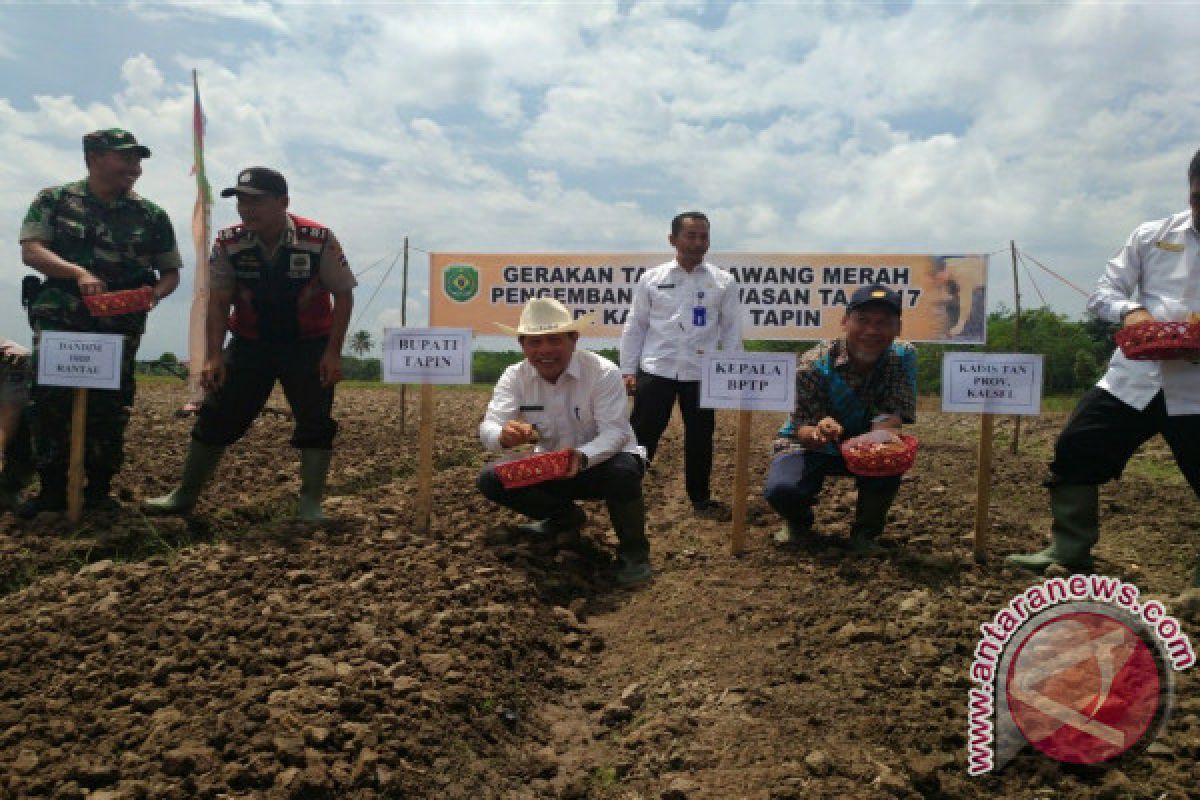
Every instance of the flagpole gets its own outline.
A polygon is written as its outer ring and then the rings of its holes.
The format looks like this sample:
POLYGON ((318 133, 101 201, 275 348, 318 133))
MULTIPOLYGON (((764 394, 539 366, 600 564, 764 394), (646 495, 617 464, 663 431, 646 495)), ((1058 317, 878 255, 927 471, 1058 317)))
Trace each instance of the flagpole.
POLYGON ((208 255, 211 234, 211 217, 212 195, 205 171, 203 152, 206 121, 200 99, 197 70, 192 70, 194 96, 193 119, 193 144, 194 160, 192 171, 196 178, 197 193, 192 222, 192 233, 196 259, 193 283, 193 295, 189 321, 189 399, 183 410, 195 413, 203 396, 200 378, 206 357, 206 321, 209 292, 208 255))
MULTIPOLYGON (((407 292, 408 288, 409 246, 409 238, 405 235, 403 246, 403 267, 401 313, 401 327, 406 327, 407 292)), ((407 408, 406 385, 402 384, 400 388, 400 423, 399 427, 401 436, 406 433, 406 418, 407 408)))

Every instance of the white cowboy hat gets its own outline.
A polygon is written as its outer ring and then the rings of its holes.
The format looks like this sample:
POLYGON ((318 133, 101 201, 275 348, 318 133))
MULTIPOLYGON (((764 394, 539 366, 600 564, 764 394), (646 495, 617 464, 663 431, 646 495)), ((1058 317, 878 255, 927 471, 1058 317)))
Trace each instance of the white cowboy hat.
POLYGON ((517 336, 530 335, 543 335, 563 333, 582 330, 592 323, 596 315, 591 312, 574 319, 569 309, 559 302, 551 298, 540 297, 529 300, 521 312, 517 329, 498 323, 493 323, 506 333, 517 336))

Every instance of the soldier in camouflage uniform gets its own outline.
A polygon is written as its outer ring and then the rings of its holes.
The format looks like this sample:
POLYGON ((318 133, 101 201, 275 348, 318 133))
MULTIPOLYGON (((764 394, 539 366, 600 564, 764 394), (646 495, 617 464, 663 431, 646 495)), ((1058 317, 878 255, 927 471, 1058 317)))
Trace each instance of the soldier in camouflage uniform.
MULTIPOLYGON (((85 453, 85 508, 108 511, 117 506, 110 494, 111 481, 123 462, 123 439, 134 398, 134 361, 146 318, 146 312, 107 317, 90 317, 81 296, 153 285, 156 303, 177 288, 181 261, 170 219, 161 208, 131 191, 142 171, 140 162, 151 153, 128 132, 117 128, 91 132, 83 137, 87 178, 41 191, 26 214, 19 236, 23 263, 47 277, 28 309, 34 333, 35 364, 42 331, 68 331, 124 335, 125 342, 120 391, 92 391, 89 396, 85 453)), ((41 483, 39 494, 19 507, 17 514, 29 518, 41 511, 65 510, 72 389, 33 385, 31 415, 35 460, 41 483)))

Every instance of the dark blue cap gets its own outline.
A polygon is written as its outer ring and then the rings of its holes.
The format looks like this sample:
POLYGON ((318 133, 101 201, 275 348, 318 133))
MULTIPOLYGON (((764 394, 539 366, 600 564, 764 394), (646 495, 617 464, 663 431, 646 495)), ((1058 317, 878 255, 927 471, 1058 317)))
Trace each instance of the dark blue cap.
POLYGON ((885 285, 875 285, 861 287, 853 292, 847 308, 848 312, 873 304, 879 304, 895 312, 898 317, 902 314, 902 302, 899 293, 885 285))

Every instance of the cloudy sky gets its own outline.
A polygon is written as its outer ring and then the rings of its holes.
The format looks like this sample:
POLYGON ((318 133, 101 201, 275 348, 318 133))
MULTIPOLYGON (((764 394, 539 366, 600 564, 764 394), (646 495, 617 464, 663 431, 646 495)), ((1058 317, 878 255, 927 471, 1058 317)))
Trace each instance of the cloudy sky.
MULTIPOLYGON (((289 177, 294 209, 335 229, 360 277, 358 328, 377 333, 400 318, 400 267, 379 284, 407 235, 413 246, 409 322, 425 321, 428 251, 663 251, 670 217, 682 208, 705 208, 713 220, 713 251, 998 253, 991 262, 992 303, 1013 296, 1008 242, 1086 288, 1136 224, 1186 207, 1186 163, 1200 143, 1200 94, 1195 89, 1200 5, 1189 3, 722 3, 678 2, 439 3, 107 2, 0 5, 0 213, 1 291, 10 299, 2 333, 29 341, 14 301, 21 276, 17 238, 21 218, 37 189, 83 176, 80 134, 99 127, 126 126, 155 151, 137 188, 169 211, 191 270, 191 69, 198 69, 208 122, 207 170, 218 191, 246 164, 274 165, 289 177)), ((191 277, 153 318, 142 354, 184 353, 191 277)), ((1033 277, 1054 309, 1078 316, 1083 297, 1038 270, 1033 277)), ((231 201, 216 200, 214 223, 236 222, 231 201)), ((1023 304, 1042 302, 1022 273, 1023 304)))

